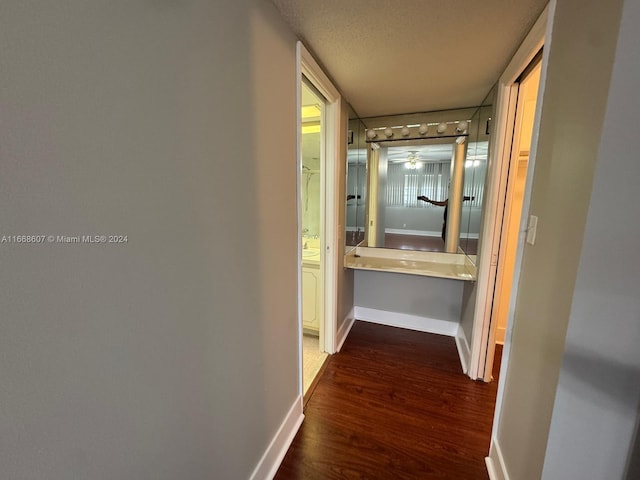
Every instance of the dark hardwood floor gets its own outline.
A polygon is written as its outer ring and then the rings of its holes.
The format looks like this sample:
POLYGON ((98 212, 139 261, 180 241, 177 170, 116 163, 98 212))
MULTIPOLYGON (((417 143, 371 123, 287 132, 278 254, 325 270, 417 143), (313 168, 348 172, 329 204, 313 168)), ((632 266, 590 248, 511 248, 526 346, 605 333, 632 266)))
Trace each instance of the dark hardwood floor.
MULTIPOLYGON (((497 380, 488 384, 472 381, 462 373, 453 338, 357 321, 340 353, 331 356, 305 408, 305 419, 275 478, 280 479, 453 479, 463 480, 487 479, 484 459, 488 451, 497 386, 497 380)), ((499 362, 501 352, 497 350, 495 359, 499 362)))

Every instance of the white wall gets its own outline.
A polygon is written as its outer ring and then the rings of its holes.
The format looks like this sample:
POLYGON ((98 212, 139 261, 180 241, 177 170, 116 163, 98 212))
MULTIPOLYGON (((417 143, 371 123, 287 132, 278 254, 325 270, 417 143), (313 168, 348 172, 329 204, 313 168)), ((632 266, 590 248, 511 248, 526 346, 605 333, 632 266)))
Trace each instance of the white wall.
POLYGON ((571 308, 588 208, 591 196, 594 169, 596 164, 621 11, 622 0, 604 3, 596 0, 564 0, 552 3, 550 18, 552 23, 551 42, 544 45, 549 67, 543 73, 544 92, 537 149, 535 156, 529 213, 539 217, 536 244, 525 246, 512 326, 507 331, 506 348, 509 352, 507 369, 501 378, 501 408, 495 421, 493 442, 498 448, 492 448, 491 457, 497 463, 499 447, 509 478, 520 480, 539 480, 541 476, 559 373, 564 350, 565 336, 571 308))
POLYGON ((256 0, 165 2, 11 0, 2 4, 0 35, 2 126, 0 130, 0 226, 2 235, 39 234, 128 234, 128 243, 120 245, 0 244, 0 314, 2 321, 0 340, 0 476, 4 479, 168 479, 248 478, 298 394, 296 315, 297 264, 296 175, 295 40, 268 2, 256 0))
POLYGON ((636 31, 640 19, 640 3, 627 0, 624 6, 606 113, 577 279, 572 303, 561 372, 554 407, 543 474, 544 479, 561 479, 578 478, 586 480, 639 478, 640 471, 625 472, 632 453, 640 401, 640 303, 638 284, 640 265, 637 240, 640 236, 640 223, 628 219, 637 219, 637 183, 640 178, 640 166, 637 155, 637 131, 623 126, 636 124, 640 103, 637 88, 640 83, 640 37, 636 31))

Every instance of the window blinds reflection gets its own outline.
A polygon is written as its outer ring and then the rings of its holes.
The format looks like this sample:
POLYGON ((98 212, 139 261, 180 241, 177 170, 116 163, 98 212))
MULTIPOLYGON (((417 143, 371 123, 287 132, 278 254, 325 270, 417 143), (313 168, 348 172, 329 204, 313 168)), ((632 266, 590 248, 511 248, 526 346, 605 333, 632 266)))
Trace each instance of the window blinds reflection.
POLYGON ((417 168, 408 170, 403 163, 392 163, 388 164, 386 198, 387 206, 393 206, 427 208, 438 208, 425 202, 418 202, 417 196, 422 195, 438 200, 444 200, 447 196, 449 181, 450 162, 425 163, 417 168))
MULTIPOLYGON (((450 179, 450 161, 442 162, 425 163, 413 169, 407 169, 404 163, 390 163, 388 166, 386 192, 386 205, 397 207, 411 207, 433 209, 438 207, 425 202, 418 202, 417 197, 423 195, 435 200, 442 201, 448 198, 448 191, 450 179)), ((480 161, 480 165, 467 168, 465 173, 467 177, 464 188, 464 196, 473 197, 473 201, 465 202, 465 206, 481 207, 486 173, 486 164, 480 161)))

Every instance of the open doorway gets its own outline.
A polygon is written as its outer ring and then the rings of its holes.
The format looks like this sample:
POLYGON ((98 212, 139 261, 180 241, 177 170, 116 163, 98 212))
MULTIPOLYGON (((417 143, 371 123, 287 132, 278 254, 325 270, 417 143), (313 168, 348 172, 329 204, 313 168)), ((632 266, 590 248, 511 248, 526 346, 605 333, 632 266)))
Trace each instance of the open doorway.
POLYGON ((495 335, 489 339, 493 344, 488 347, 488 357, 493 357, 499 362, 501 358, 510 310, 510 303, 514 277, 517 249, 521 233, 522 213, 535 117, 541 70, 541 55, 539 53, 518 80, 518 89, 512 145, 507 178, 507 186, 504 204, 495 288, 492 305, 491 318, 495 326, 495 335))
POLYGON ((322 240, 321 203, 323 199, 321 192, 322 165, 324 156, 323 119, 326 101, 315 89, 304 76, 301 87, 301 129, 300 133, 301 143, 301 185, 302 235, 301 239, 302 259, 301 267, 302 297, 302 331, 303 335, 302 348, 303 394, 306 394, 328 355, 324 350, 320 340, 324 333, 324 329, 322 301, 324 297, 322 277, 322 240))
POLYGON ((299 364, 300 394, 302 402, 313 390, 314 380, 328 354, 334 353, 336 348, 337 302, 336 272, 338 261, 337 255, 340 238, 338 234, 336 192, 341 102, 340 94, 304 46, 299 41, 297 45, 298 81, 298 199, 298 253, 299 275, 298 297, 299 333, 299 364))
POLYGON ((509 106, 505 116, 509 118, 504 125, 505 131, 501 136, 507 139, 508 144, 504 149, 504 167, 500 174, 501 184, 492 239, 491 265, 494 272, 484 300, 486 307, 482 333, 487 335, 482 339, 484 355, 479 358, 476 378, 481 378, 485 381, 491 381, 496 367, 498 372, 503 358, 503 347, 508 336, 509 319, 512 315, 515 302, 511 302, 517 288, 518 254, 521 250, 528 227, 522 216, 525 209, 527 193, 527 182, 530 177, 529 167, 536 123, 542 66, 542 50, 539 50, 521 70, 519 74, 509 86, 505 96, 509 96, 509 106))

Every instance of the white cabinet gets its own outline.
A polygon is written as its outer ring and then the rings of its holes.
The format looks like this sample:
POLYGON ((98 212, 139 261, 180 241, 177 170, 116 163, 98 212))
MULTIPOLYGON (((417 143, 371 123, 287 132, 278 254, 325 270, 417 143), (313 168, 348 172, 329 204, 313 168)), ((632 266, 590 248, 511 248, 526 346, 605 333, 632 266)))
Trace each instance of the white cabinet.
POLYGON ((302 270, 302 306, 303 328, 306 330, 311 330, 315 332, 319 332, 319 299, 320 277, 320 271, 319 264, 304 262, 302 270))

